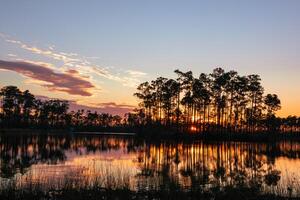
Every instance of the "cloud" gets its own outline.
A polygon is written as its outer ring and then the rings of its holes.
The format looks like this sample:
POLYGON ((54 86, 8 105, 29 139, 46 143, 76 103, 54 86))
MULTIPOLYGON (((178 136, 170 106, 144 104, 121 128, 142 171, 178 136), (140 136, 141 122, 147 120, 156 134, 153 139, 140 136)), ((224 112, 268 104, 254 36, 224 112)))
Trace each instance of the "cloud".
POLYGON ((72 69, 76 68, 81 74, 86 74, 99 76, 110 80, 118 82, 127 87, 136 87, 141 81, 140 79, 144 77, 146 73, 140 71, 132 70, 122 70, 120 68, 118 73, 117 73, 111 69, 109 71, 109 68, 100 66, 89 61, 88 59, 93 60, 100 58, 98 57, 93 57, 81 56, 76 53, 70 53, 58 51, 55 50, 55 45, 50 45, 47 49, 42 49, 32 45, 27 44, 19 40, 14 39, 7 35, 0 32, 0 37, 2 37, 6 42, 14 44, 19 46, 19 47, 32 53, 47 57, 62 62, 64 67, 71 67, 72 69))
MULTIPOLYGON (((109 102, 96 104, 93 106, 82 105, 77 102, 78 101, 72 100, 68 100, 69 104, 69 110, 77 112, 76 111, 84 109, 86 111, 88 110, 92 112, 104 113, 108 113, 114 115, 118 115, 123 116, 127 113, 133 111, 134 108, 136 108, 136 106, 125 104, 118 104, 114 102, 109 102)), ((38 95, 35 97, 43 101, 53 99, 46 96, 38 95)), ((60 100, 64 100, 66 99, 62 99, 60 100)))
POLYGON ((72 74, 79 74, 79 72, 78 71, 73 69, 70 69, 66 71, 67 73, 72 74))
POLYGON ((13 54, 6 54, 10 57, 17 57, 17 55, 13 54))
POLYGON ((134 70, 127 70, 126 72, 134 77, 139 77, 144 76, 147 74, 145 73, 140 71, 134 70))
POLYGON ((116 107, 123 108, 127 108, 131 109, 136 108, 136 106, 125 104, 118 104, 114 102, 107 102, 105 103, 98 103, 97 106, 104 107, 116 107))
POLYGON ((69 93, 67 94, 86 96, 91 96, 92 94, 90 91, 95 87, 92 83, 87 80, 79 75, 76 70, 68 71, 61 73, 55 72, 53 68, 49 66, 49 67, 45 64, 21 61, 6 61, 0 60, 0 69, 5 70, 13 71, 35 80, 43 82, 42 86, 46 87, 51 91, 59 91, 69 93))
POLYGON ((32 46, 26 44, 18 40, 9 39, 5 39, 6 41, 7 42, 19 45, 21 48, 29 51, 33 53, 41 55, 52 58, 52 59, 62 61, 65 63, 72 62, 77 62, 81 61, 77 58, 73 58, 72 56, 76 56, 78 54, 71 53, 55 52, 53 51, 54 47, 52 46, 50 46, 49 50, 45 50, 32 46))
POLYGON ((74 101, 71 101, 70 104, 70 110, 76 111, 79 110, 83 109, 85 110, 89 110, 92 112, 104 113, 108 113, 114 115, 118 115, 123 116, 127 113, 133 111, 134 108, 136 108, 135 106, 124 104, 118 104, 114 102, 103 103, 97 104, 99 105, 91 106, 81 105, 74 101))

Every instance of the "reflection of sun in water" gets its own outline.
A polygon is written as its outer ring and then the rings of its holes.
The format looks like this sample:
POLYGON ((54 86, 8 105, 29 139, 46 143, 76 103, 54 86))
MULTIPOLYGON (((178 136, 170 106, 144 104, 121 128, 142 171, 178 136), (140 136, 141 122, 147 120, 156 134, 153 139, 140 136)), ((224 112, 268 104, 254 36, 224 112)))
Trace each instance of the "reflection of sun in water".
POLYGON ((197 129, 195 126, 191 126, 190 130, 194 132, 198 130, 197 129))

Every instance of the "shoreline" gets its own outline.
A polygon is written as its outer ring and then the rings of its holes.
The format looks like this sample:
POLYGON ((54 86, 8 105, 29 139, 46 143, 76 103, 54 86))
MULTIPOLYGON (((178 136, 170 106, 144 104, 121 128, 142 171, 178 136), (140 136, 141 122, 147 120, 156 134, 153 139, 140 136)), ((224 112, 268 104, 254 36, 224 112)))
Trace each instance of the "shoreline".
POLYGON ((280 132, 272 133, 268 133, 264 132, 260 133, 220 133, 222 132, 216 133, 178 133, 167 131, 147 131, 130 132, 122 131, 119 132, 115 131, 73 131, 69 129, 47 129, 25 128, 12 128, 14 129, 6 128, 0 130, 0 135, 11 135, 15 136, 30 135, 60 135, 83 136, 123 136, 136 137, 140 139, 151 140, 163 140, 190 141, 194 140, 215 141, 227 141, 256 142, 262 142, 283 141, 287 141, 291 140, 296 141, 300 141, 300 133, 278 133, 280 132))

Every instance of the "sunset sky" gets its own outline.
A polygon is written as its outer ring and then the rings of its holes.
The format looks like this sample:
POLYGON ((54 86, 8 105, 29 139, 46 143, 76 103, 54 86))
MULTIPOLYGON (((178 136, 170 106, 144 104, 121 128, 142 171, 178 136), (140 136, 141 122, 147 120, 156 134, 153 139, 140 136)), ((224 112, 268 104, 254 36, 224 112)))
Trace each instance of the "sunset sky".
POLYGON ((83 105, 87 108, 96 107, 106 112, 123 113, 137 105, 137 99, 132 95, 140 82, 151 80, 159 76, 175 78, 174 69, 192 70, 197 78, 201 72, 210 73, 214 67, 221 67, 227 70, 237 70, 241 75, 260 74, 266 93, 277 93, 282 103, 282 110, 277 113, 281 116, 300 115, 300 15, 300 0, 216 1, 130 1, 60 1, 28 1, 2 0, 0 6, 0 87, 7 85, 15 85, 23 90, 28 89, 37 96, 66 99, 72 101, 74 105, 83 105))

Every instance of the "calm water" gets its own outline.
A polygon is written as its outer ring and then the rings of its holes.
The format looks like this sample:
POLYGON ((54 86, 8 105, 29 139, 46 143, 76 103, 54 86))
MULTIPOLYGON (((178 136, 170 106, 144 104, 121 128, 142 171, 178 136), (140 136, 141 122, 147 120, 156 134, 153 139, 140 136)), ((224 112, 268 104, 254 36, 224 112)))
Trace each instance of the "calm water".
POLYGON ((1 168, 0 179, 0 188, 11 187, 22 188, 38 186, 47 189, 69 187, 88 187, 96 184, 102 187, 113 188, 129 188, 133 190, 155 190, 173 188, 178 188, 182 190, 191 190, 199 188, 204 188, 231 186, 242 184, 259 186, 263 191, 285 195, 291 194, 300 195, 300 143, 292 142, 282 142, 269 144, 257 143, 227 142, 206 142, 202 141, 186 142, 178 142, 162 141, 154 143, 138 140, 134 137, 110 136, 39 136, 35 135, 27 136, 2 136, 0 138, 0 153, 1 157, 0 164, 1 168))

